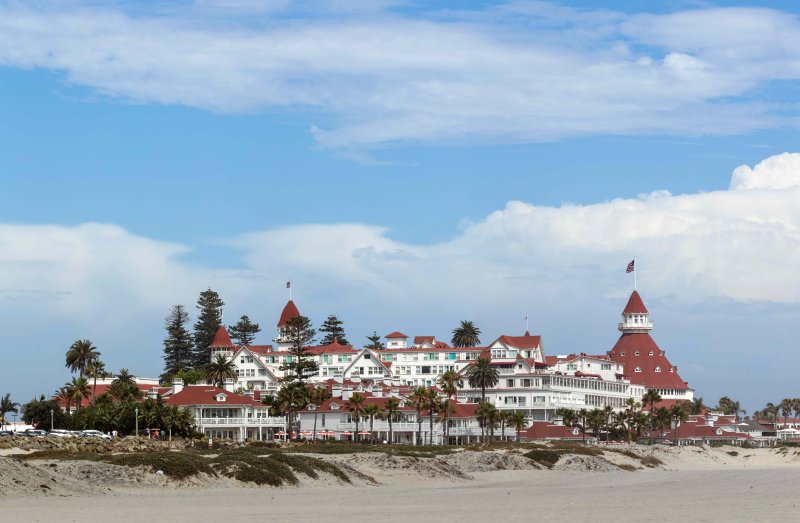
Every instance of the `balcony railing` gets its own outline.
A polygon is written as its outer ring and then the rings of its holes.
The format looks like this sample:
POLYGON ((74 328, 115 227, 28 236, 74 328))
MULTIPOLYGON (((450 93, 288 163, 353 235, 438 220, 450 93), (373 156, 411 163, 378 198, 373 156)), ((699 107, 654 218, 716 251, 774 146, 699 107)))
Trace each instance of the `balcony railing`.
POLYGON ((211 425, 233 425, 237 426, 246 425, 276 426, 281 427, 286 424, 286 419, 282 417, 247 418, 238 417, 213 417, 209 418, 200 418, 198 421, 199 424, 204 426, 211 425))

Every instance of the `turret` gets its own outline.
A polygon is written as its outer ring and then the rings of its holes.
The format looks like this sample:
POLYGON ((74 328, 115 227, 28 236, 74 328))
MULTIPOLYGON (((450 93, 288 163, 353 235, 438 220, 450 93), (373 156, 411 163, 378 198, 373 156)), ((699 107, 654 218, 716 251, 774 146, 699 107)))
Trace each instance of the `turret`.
POLYGON ((284 331, 286 325, 288 321, 295 317, 300 316, 299 310, 292 300, 290 299, 285 306, 280 316, 278 323, 277 322, 278 333, 277 337, 273 340, 276 344, 277 351, 288 350, 291 345, 286 338, 284 331))
POLYGON ((618 328, 623 334, 638 333, 649 333, 653 327, 652 321, 650 320, 649 313, 642 300, 638 292, 634 290, 629 299, 625 308, 622 313, 622 322, 618 324, 618 328))
POLYGON ((215 361, 217 354, 223 354, 227 356, 232 356, 235 347, 224 325, 223 325, 218 328, 210 347, 211 362, 215 361))

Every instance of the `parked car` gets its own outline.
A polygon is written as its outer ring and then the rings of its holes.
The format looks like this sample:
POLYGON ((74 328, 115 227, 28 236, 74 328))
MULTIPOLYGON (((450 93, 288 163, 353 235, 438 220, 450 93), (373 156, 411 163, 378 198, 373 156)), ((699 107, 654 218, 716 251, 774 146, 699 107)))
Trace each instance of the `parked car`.
POLYGON ((76 437, 77 435, 72 431, 61 429, 55 429, 51 431, 50 431, 49 435, 53 437, 57 437, 66 438, 76 437))
POLYGON ((80 432, 80 436, 83 437, 95 438, 106 439, 108 440, 113 439, 109 435, 97 430, 85 430, 80 432))
POLYGON ((38 429, 26 429, 25 431, 19 432, 16 434, 20 436, 35 437, 45 437, 49 434, 46 430, 38 429))
POLYGON ((11 431, 5 430, 1 430, 3 431, 0 431, 0 436, 12 436, 15 434, 11 431))

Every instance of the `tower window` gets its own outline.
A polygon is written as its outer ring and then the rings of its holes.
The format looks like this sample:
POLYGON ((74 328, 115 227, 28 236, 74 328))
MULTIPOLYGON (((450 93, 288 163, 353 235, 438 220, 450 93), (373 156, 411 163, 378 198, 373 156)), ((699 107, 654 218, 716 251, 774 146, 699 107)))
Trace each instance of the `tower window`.
POLYGON ((640 354, 639 350, 638 352, 637 350, 634 354, 635 356, 639 356, 640 354))
POLYGON ((637 366, 634 370, 635 373, 640 373, 642 372, 641 368, 637 366))
POLYGON ((653 356, 655 354, 653 353, 655 352, 651 351, 649 352, 649 356, 653 356))
POLYGON ((658 366, 655 368, 655 372, 657 373, 660 373, 662 371, 660 366, 658 366))

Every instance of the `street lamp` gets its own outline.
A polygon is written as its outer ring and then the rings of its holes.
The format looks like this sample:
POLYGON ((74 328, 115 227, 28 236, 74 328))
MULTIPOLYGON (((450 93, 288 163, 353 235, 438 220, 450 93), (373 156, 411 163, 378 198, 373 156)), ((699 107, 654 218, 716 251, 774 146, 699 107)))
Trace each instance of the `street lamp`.
POLYGON ((138 408, 135 408, 135 434, 137 438, 138 436, 138 408))
POLYGON ((53 431, 54 425, 54 410, 52 409, 50 409, 51 425, 51 432, 53 431))

